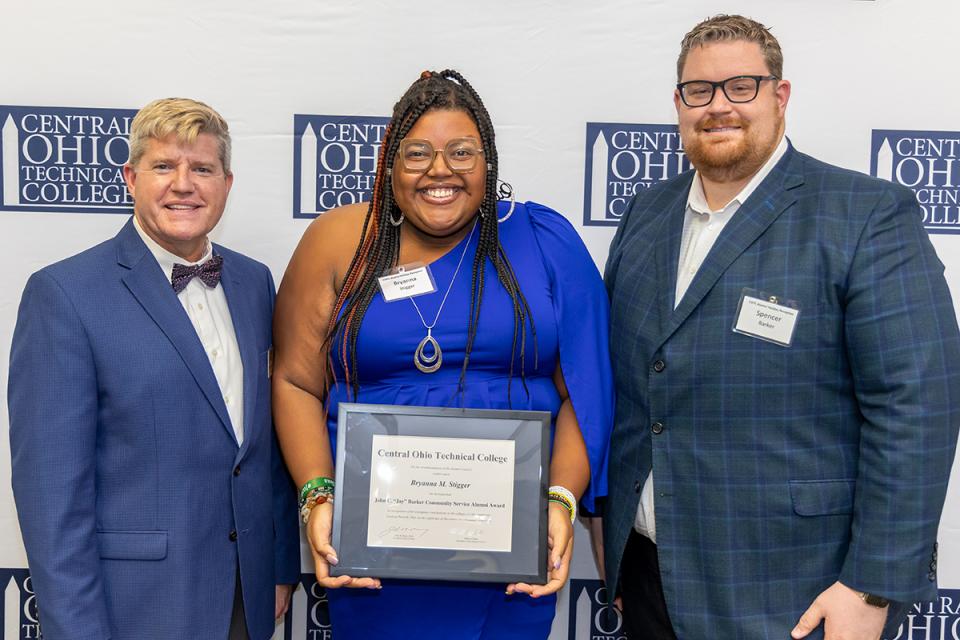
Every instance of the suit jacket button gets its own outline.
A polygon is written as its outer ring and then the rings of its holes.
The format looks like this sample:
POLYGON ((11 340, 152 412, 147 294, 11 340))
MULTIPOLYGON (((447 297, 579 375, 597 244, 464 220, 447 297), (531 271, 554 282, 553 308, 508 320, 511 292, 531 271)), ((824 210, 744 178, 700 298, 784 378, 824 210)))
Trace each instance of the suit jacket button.
POLYGON ((238 538, 238 534, 236 530, 231 530, 229 534, 229 540, 232 541, 236 541, 238 538))
POLYGON ((665 362, 663 360, 659 359, 653 363, 653 368, 655 372, 659 373, 665 370, 666 366, 665 362))
POLYGON ((634 485, 634 489, 636 493, 640 493, 642 488, 642 485, 640 481, 636 481, 634 485))
POLYGON ((241 468, 238 464, 233 470, 233 475, 235 476, 239 476, 241 471, 241 468))
POLYGON ((660 434, 664 431, 664 426, 661 422, 657 421, 652 424, 651 429, 654 434, 660 434))

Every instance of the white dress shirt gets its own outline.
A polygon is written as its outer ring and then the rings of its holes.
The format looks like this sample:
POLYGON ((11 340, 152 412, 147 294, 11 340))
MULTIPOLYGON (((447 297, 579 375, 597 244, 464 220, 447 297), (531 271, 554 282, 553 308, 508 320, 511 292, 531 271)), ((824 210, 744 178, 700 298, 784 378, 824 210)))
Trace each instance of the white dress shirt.
MULTIPOLYGON (((723 229, 741 206, 768 175, 787 150, 788 146, 786 137, 782 136, 778 145, 769 159, 732 200, 718 210, 711 210, 707 202, 699 172, 695 173, 687 199, 677 273, 674 309, 678 306, 697 272, 723 229)), ((656 525, 655 521, 653 469, 651 469, 642 489, 634 526, 637 532, 656 542, 656 525)))
MULTIPOLYGON (((187 314, 208 357, 222 395, 238 444, 243 443, 243 366, 230 312, 222 285, 210 288, 195 276, 177 296, 187 314)), ((163 248, 144 232, 135 216, 134 225, 138 233, 163 270, 169 287, 174 263, 192 266, 209 260, 212 256, 212 244, 208 241, 204 255, 197 262, 188 262, 163 248)))

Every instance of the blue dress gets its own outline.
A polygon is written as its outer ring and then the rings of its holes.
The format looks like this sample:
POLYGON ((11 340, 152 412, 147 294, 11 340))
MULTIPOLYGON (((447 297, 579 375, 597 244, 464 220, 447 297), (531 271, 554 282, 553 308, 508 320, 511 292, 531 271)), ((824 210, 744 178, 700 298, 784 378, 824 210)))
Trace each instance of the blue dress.
MULTIPOLYGON (((380 295, 374 296, 358 334, 357 361, 360 387, 357 402, 427 406, 461 406, 476 408, 548 410, 555 417, 561 403, 552 378, 559 359, 587 449, 591 467, 591 483, 580 505, 592 510, 594 498, 606 494, 607 449, 612 419, 613 401, 608 345, 608 303, 600 275, 573 226, 558 213, 535 203, 517 204, 513 215, 499 226, 500 238, 531 310, 536 332, 538 363, 534 369, 533 341, 529 326, 525 370, 527 396, 520 379, 518 353, 508 402, 508 374, 514 330, 512 301, 498 281, 492 265, 486 264, 484 297, 463 393, 456 393, 467 339, 472 260, 475 254, 479 228, 430 266, 438 291, 415 299, 427 323, 432 322, 462 255, 463 263, 432 333, 442 348, 443 365, 436 373, 424 374, 414 366, 413 355, 426 331, 410 299, 386 303, 380 295)), ((383 580, 381 590, 345 589, 327 590, 335 640, 402 638, 457 640, 547 638, 555 612, 556 596, 533 599, 523 594, 505 595, 503 584, 383 580)), ((335 359, 336 374, 341 383, 331 390, 329 429, 332 451, 336 451, 337 403, 348 399, 342 371, 335 359)))

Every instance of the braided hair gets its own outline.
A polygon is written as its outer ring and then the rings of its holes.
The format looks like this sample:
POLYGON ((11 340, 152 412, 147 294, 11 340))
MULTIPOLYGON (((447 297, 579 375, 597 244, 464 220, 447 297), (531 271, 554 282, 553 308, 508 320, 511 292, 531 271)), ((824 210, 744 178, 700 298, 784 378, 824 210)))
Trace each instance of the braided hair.
POLYGON ((361 240, 349 266, 328 324, 326 342, 331 347, 327 365, 327 380, 334 380, 333 359, 337 358, 343 369, 348 390, 356 399, 359 389, 357 370, 357 339, 363 317, 378 289, 377 276, 397 266, 400 244, 400 227, 390 223, 402 216, 389 182, 401 141, 422 115, 431 110, 458 110, 467 113, 477 125, 487 165, 486 182, 478 222, 480 228, 478 246, 473 262, 467 344, 458 382, 458 393, 464 390, 466 373, 476 335, 485 283, 484 276, 485 264, 488 260, 494 267, 499 281, 513 302, 514 333, 509 366, 508 401, 518 349, 521 381, 528 394, 525 378, 525 362, 528 320, 534 344, 534 369, 537 367, 536 334, 528 304, 522 293, 515 273, 499 241, 497 214, 498 159, 493 126, 488 113, 479 96, 468 82, 457 71, 445 70, 440 72, 424 71, 394 106, 393 115, 384 132, 371 199, 361 232, 361 240))

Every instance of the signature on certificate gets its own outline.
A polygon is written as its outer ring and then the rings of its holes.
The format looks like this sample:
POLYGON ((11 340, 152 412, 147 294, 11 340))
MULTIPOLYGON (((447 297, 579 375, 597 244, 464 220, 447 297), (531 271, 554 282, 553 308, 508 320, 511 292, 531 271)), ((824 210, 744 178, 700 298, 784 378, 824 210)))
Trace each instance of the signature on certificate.
POLYGON ((378 534, 380 538, 387 538, 397 540, 414 540, 418 539, 427 533, 429 529, 423 528, 418 528, 398 526, 392 526, 385 529, 378 534))

